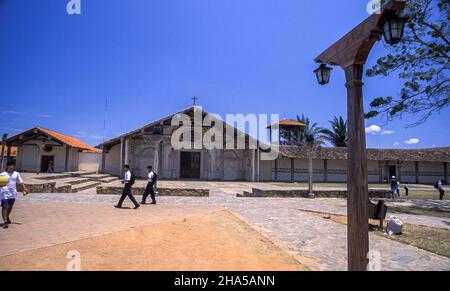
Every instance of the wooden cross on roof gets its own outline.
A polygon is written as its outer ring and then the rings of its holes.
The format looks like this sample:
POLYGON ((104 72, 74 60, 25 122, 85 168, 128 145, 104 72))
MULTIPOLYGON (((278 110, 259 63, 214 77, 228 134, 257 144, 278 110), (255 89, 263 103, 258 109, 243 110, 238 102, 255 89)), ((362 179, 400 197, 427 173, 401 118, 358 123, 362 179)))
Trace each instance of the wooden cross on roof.
POLYGON ((193 102, 193 106, 196 106, 196 104, 199 99, 199 98, 195 96, 193 97, 192 98, 193 102))

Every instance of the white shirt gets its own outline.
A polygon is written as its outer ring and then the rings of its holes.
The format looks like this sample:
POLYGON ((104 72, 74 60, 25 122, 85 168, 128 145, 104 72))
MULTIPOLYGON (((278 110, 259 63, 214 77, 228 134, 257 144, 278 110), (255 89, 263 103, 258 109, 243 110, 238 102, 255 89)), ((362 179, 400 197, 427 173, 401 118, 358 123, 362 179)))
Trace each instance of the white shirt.
POLYGON ((19 173, 14 171, 13 173, 9 173, 5 172, 0 173, 0 176, 9 176, 9 180, 8 184, 4 187, 0 188, 0 200, 12 199, 16 199, 17 197, 17 189, 16 191, 17 184, 23 184, 24 182, 20 174, 19 173))
POLYGON ((152 182, 153 179, 155 174, 154 173, 152 170, 148 175, 148 182, 152 182))
POLYGON ((129 182, 131 179, 131 171, 126 171, 128 172, 125 172, 124 176, 124 180, 125 182, 129 182))

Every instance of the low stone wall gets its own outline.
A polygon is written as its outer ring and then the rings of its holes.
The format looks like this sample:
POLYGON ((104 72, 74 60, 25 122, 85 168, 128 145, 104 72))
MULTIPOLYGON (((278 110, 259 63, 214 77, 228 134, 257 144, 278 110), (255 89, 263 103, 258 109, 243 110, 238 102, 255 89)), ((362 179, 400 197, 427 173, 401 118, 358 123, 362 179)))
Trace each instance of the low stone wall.
MULTIPOLYGON (((169 196, 190 197, 209 197, 209 189, 202 189, 180 188, 157 188, 157 196, 169 196)), ((110 186, 105 186, 99 185, 101 186, 97 186, 97 194, 104 195, 121 195, 124 187, 110 186)), ((144 192, 145 188, 141 187, 137 188, 136 186, 132 188, 133 195, 142 196, 144 192)))
POLYGON ((42 183, 25 183, 25 184, 28 189, 30 193, 53 193, 56 186, 56 182, 46 182, 42 183))
MULTIPOLYGON (((242 195, 238 195, 238 197, 254 197, 277 198, 307 198, 309 190, 300 189, 296 190, 288 189, 263 189, 253 188, 251 193, 246 191, 242 195)), ((314 193, 316 198, 347 198, 347 190, 337 190, 331 189, 329 190, 315 190, 314 193)), ((387 190, 373 189, 369 189, 369 198, 391 198, 391 191, 387 190)))

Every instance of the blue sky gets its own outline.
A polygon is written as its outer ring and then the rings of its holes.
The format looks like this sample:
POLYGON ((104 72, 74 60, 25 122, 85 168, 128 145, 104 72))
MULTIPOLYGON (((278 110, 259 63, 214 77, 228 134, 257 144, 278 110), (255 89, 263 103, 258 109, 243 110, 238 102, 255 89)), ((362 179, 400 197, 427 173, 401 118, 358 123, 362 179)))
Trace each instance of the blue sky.
MULTIPOLYGON (((292 118, 303 113, 324 126, 336 115, 346 115, 346 91, 343 71, 335 68, 330 85, 323 87, 318 85, 312 72, 316 67, 313 58, 368 16, 365 0, 319 1, 271 0, 82 0, 82 15, 67 15, 66 9, 67 0, 0 0, 0 132, 11 134, 38 125, 76 136, 94 146, 102 140, 105 96, 109 98, 107 137, 113 137, 189 106, 193 95, 200 97, 199 104, 209 111, 223 116, 228 113, 280 113, 282 118, 292 118)), ((367 136, 368 147, 387 148, 417 148, 450 145, 448 114, 447 108, 420 127, 404 128, 419 117, 409 116, 386 125, 375 119, 367 121, 367 126, 379 131, 367 136), (409 139, 419 139, 419 144, 405 144, 409 139)), ((365 105, 375 97, 396 94, 402 85, 394 75, 387 78, 365 79, 365 105)), ((380 42, 371 53, 368 66, 390 49, 380 42)))

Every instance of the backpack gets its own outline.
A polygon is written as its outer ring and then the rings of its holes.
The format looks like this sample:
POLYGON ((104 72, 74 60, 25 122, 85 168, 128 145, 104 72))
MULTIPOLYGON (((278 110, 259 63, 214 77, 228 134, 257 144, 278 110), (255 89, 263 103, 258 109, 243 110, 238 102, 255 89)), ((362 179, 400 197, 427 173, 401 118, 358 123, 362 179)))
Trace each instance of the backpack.
POLYGON ((136 181, 136 175, 135 177, 134 173, 132 173, 131 176, 129 183, 129 185, 130 187, 134 185, 136 181))
POLYGON ((437 181, 434 186, 436 188, 434 189, 439 189, 439 181, 437 181))

